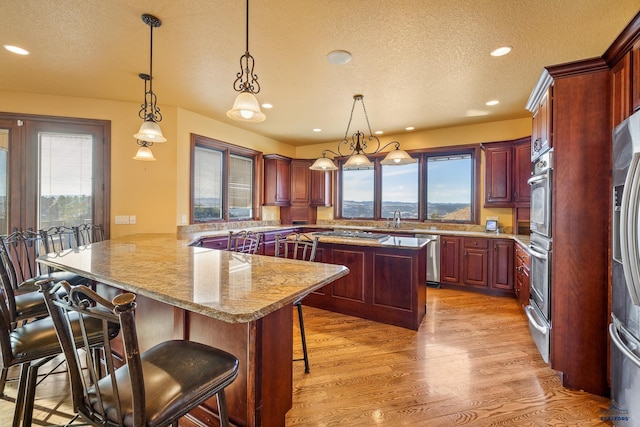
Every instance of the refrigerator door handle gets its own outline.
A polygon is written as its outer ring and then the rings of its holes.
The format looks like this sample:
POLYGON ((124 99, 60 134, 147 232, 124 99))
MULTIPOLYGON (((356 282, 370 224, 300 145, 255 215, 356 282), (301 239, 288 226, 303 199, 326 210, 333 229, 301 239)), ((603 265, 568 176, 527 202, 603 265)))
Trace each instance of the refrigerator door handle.
POLYGON ((609 326, 609 334, 613 343, 630 361, 640 368, 640 358, 632 350, 636 350, 640 347, 640 343, 636 340, 632 336, 615 316, 612 314, 612 322, 609 326), (633 348, 630 348, 624 341, 620 333, 626 337, 624 338, 632 344, 633 348))
POLYGON ((635 305, 640 305, 640 270, 636 261, 640 255, 638 248, 638 207, 640 191, 640 153, 634 153, 625 181, 622 199, 620 221, 620 241, 623 271, 629 292, 632 300, 635 305))
POLYGON ((534 309, 531 305, 527 305, 525 308, 525 313, 529 320, 531 325, 542 334, 547 334, 549 329, 545 326, 538 323, 534 309))

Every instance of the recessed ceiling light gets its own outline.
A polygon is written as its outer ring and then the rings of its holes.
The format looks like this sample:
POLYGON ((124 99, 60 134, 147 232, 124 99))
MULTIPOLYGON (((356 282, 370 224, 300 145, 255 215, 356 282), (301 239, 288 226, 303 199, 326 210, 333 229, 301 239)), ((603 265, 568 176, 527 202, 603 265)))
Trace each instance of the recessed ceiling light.
POLYGON ((342 50, 335 50, 328 53, 327 56, 328 61, 334 64, 338 65, 342 65, 346 64, 351 61, 352 56, 348 51, 342 50))
POLYGON ((406 127, 405 130, 410 131, 414 130, 416 128, 412 126, 408 126, 410 127, 406 127))
POLYGON ((319 128, 315 128, 314 127, 313 132, 320 132, 323 130, 319 128))
POLYGON ((266 109, 270 109, 273 108, 273 105, 269 103, 265 103, 261 104, 262 107, 266 109))
POLYGON ((511 52, 512 48, 511 46, 502 46, 504 47, 500 47, 492 51, 490 54, 495 57, 503 56, 511 52))
POLYGON ((378 130, 374 132, 376 135, 380 135, 384 133, 383 131, 379 130, 378 130))
POLYGON ((499 104, 500 101, 498 100, 491 100, 485 103, 488 106, 493 106, 499 104))
POLYGON ((2 46, 7 50, 13 53, 20 55, 29 55, 30 52, 22 48, 12 45, 6 45, 6 44, 2 46))

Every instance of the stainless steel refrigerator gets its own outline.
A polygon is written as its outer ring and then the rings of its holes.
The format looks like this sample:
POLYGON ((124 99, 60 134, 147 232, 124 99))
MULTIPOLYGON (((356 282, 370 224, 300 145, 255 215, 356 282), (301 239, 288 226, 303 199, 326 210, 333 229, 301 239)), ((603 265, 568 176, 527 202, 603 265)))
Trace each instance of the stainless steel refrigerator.
POLYGON ((640 427, 640 112, 637 112, 615 128, 613 133, 612 164, 613 201, 612 232, 612 309, 609 331, 611 342, 611 407, 601 415, 604 420, 610 420, 617 426, 640 427))

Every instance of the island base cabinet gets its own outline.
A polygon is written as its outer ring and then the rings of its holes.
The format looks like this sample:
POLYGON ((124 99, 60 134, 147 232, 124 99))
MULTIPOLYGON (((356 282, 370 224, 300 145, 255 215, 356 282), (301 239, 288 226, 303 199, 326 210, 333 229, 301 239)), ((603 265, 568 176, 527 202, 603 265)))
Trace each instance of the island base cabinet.
POLYGON ((349 315, 416 330, 418 329, 426 313, 426 246, 419 249, 386 248, 336 244, 326 244, 320 243, 318 249, 322 251, 322 262, 345 265, 351 270, 349 274, 310 294, 303 300, 303 304, 349 315))
MULTIPOLYGON (((136 324, 141 351, 145 351, 154 345, 170 339, 185 339, 210 345, 233 354, 239 361, 239 372, 237 378, 225 390, 230 421, 233 426, 284 426, 287 411, 292 407, 293 380, 292 376, 293 330, 293 305, 288 305, 258 320, 247 323, 228 323, 138 295, 136 299, 136 324)), ((217 402, 215 397, 191 411, 182 421, 180 425, 209 426, 219 425, 217 414, 217 402)), ((99 284, 101 294, 109 296, 120 291, 99 284)))

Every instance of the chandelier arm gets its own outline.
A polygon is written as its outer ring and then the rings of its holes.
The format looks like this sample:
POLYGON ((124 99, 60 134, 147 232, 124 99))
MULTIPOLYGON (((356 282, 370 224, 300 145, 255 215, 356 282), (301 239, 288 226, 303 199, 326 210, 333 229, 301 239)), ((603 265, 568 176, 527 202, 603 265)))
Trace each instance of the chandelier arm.
POLYGON ((376 152, 382 151, 389 146, 393 144, 394 145, 396 150, 399 149, 400 145, 401 144, 397 141, 393 141, 386 144, 381 148, 377 151, 376 152))
POLYGON ((249 0, 246 0, 246 36, 245 53, 239 59, 240 71, 236 74, 236 78, 233 83, 234 90, 238 92, 249 92, 256 94, 260 92, 260 85, 258 81, 258 76, 254 72, 255 61, 249 50, 249 0))
POLYGON ((343 156, 340 154, 335 152, 335 151, 328 149, 326 149, 322 151, 322 157, 326 157, 326 153, 329 152, 335 155, 336 156, 343 156))
MULTIPOLYGON (((344 145, 349 145, 349 142, 347 138, 345 136, 338 144, 338 150, 339 156, 346 156, 347 154, 342 153, 341 148, 340 150, 341 145, 346 144, 344 145)), ((353 153, 353 149, 351 149, 351 154, 353 153)))

